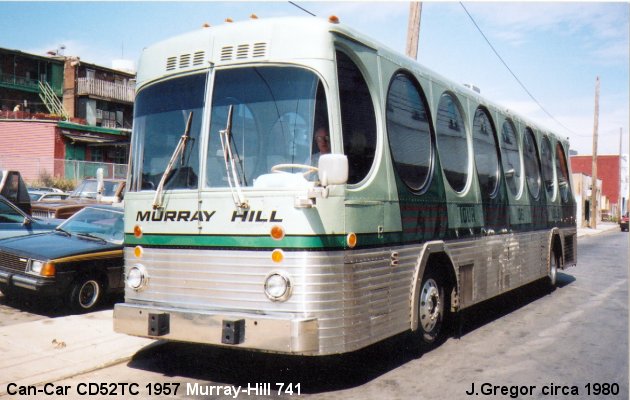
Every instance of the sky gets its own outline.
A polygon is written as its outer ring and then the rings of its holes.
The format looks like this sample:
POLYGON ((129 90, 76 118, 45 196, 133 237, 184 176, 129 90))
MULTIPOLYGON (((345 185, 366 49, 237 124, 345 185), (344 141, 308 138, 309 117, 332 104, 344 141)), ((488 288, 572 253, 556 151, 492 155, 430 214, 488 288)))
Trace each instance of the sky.
MULTIPOLYGON (((624 2, 467 2, 463 3, 485 36, 526 89, 522 87, 496 55, 458 2, 423 2, 418 57, 420 63, 457 83, 470 83, 480 88, 483 96, 524 116, 549 130, 570 138, 571 148, 581 154, 593 154, 593 142, 596 78, 600 77, 600 97, 597 154, 619 154, 620 136, 623 140, 623 153, 628 153, 630 109, 629 55, 629 4, 624 2)), ((129 59, 136 63, 144 47, 172 36, 198 29, 206 22, 215 27, 229 17, 235 21, 247 19, 252 12, 260 18, 309 15, 287 1, 223 2, 206 1, 184 2, 110 2, 0 1, 0 47, 41 55, 64 46, 63 54, 111 68, 113 59, 129 59)), ((341 22, 402 53, 405 49, 409 3, 400 1, 378 2, 325 2, 294 2, 319 17, 338 16, 341 22)))

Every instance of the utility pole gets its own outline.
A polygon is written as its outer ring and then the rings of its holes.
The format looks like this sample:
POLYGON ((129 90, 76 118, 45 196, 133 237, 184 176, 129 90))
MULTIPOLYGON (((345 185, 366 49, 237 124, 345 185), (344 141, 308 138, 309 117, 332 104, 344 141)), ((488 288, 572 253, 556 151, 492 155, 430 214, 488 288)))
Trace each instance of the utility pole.
POLYGON ((596 79, 595 96, 594 127, 593 130, 593 144, 592 167, 592 177, 590 209, 590 220, 589 227, 596 230, 597 220, 597 151, 598 129, 599 105, 600 81, 598 75, 596 79))
POLYGON ((621 177, 622 171, 622 134, 623 128, 620 128, 619 149, 619 184, 618 201, 616 217, 617 221, 620 222, 622 213, 621 211, 622 207, 622 175, 621 177))
POLYGON ((419 35, 421 19, 422 3, 420 2, 410 2, 410 9, 409 14, 407 35, 406 50, 406 55, 416 60, 418 51, 419 35))

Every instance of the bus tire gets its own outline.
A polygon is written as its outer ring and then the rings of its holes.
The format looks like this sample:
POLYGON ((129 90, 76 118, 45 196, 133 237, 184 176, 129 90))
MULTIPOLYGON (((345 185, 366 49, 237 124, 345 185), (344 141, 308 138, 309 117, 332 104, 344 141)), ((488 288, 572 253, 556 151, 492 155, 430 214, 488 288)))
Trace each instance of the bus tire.
POLYGON ((82 313, 91 311, 97 307, 103 298, 104 292, 104 287, 100 280, 95 277, 85 276, 75 280, 71 286, 68 294, 68 305, 73 311, 82 313))
POLYGON ((562 258, 560 252, 556 248, 552 248, 550 254, 550 260, 548 273, 547 280, 549 287, 552 292, 556 287, 557 283, 557 279, 558 269, 561 268, 562 258))
POLYGON ((448 292, 445 287, 445 280, 443 275, 436 272, 435 268, 429 268, 425 273, 422 280, 418 301, 418 326, 417 335, 421 345, 426 347, 435 344, 441 337, 442 330, 445 320, 445 314, 448 309, 448 292))

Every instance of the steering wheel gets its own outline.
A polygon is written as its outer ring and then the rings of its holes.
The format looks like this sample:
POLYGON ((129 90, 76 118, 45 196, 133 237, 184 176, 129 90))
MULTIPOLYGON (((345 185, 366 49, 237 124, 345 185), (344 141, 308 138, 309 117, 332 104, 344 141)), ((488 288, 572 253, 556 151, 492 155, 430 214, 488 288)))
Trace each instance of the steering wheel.
POLYGON ((274 165, 271 169, 272 172, 287 172, 283 170, 290 169, 291 169, 295 168, 305 170, 302 174, 305 177, 310 174, 318 171, 318 168, 310 165, 302 164, 276 164, 278 165, 274 165))

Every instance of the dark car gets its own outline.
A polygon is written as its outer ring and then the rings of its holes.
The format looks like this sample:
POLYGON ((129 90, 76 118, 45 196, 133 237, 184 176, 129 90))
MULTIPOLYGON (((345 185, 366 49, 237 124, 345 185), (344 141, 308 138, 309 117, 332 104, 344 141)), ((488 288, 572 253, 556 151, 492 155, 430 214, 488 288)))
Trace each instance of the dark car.
POLYGON ((624 231, 628 231, 629 229, 629 213, 626 213, 626 214, 622 216, 620 221, 619 222, 620 228, 622 232, 624 231))
POLYGON ((0 239, 17 236, 28 235, 52 231, 63 221, 60 220, 49 220, 32 217, 20 209, 0 194, 0 239))
POLYGON ((78 312, 89 311, 98 305, 107 293, 122 292, 124 288, 123 269, 123 209, 111 206, 88 206, 75 214, 52 232, 0 241, 0 290, 8 297, 21 293, 32 293, 44 296, 54 296, 62 298, 71 309, 78 312))
POLYGON ((32 215, 44 218, 54 218, 65 219, 71 216, 79 210, 89 205, 98 204, 112 204, 121 202, 124 195, 125 181, 120 179, 104 179, 103 184, 102 193, 98 194, 98 182, 96 178, 85 178, 68 197, 62 200, 54 201, 36 201, 32 203, 32 215))

